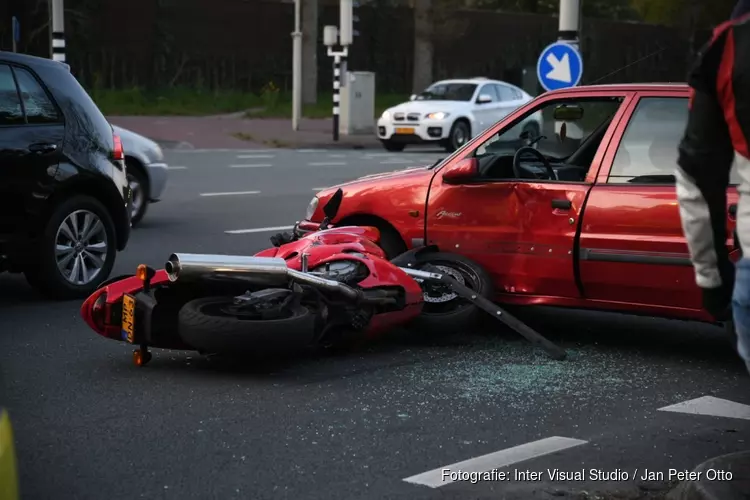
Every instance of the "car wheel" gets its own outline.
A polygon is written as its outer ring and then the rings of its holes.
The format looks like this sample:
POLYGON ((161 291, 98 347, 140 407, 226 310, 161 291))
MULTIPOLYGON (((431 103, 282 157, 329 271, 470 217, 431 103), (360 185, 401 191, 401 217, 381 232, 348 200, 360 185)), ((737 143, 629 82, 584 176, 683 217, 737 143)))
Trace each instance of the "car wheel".
POLYGON ((136 165, 131 160, 127 164, 127 178, 131 192, 132 201, 131 204, 132 208, 131 213, 131 224, 134 226, 141 221, 145 214, 149 205, 148 196, 148 180, 140 165, 136 165))
POLYGON ((522 132, 529 132, 533 138, 539 137, 540 133, 538 124, 531 122, 533 123, 528 123, 523 127, 522 132))
POLYGON ((110 275, 116 258, 116 235, 115 226, 106 208, 97 200, 88 196, 78 195, 64 201, 54 208, 41 234, 29 267, 24 272, 28 282, 43 294, 53 298, 66 300, 87 297, 97 289, 110 275))
POLYGON ((469 141, 471 137, 471 134, 469 124, 463 120, 457 120, 451 128, 445 147, 447 152, 452 152, 457 150, 469 141))
POLYGON ((387 151, 394 152, 400 152, 404 150, 405 148, 405 144, 401 143, 396 143, 392 141, 384 140, 382 141, 381 141, 384 147, 387 151))
MULTIPOLYGON (((411 324, 412 328, 422 330, 429 335, 451 333, 469 328, 477 321, 480 311, 478 307, 449 290, 423 285, 424 295, 424 304, 422 312, 411 324)), ((415 267, 420 268, 427 264, 436 267, 438 272, 447 274, 463 285, 475 291, 480 295, 488 299, 492 299, 494 287, 491 277, 481 266, 469 259, 460 255, 440 252, 431 253, 427 252, 417 256, 417 263, 415 267)))

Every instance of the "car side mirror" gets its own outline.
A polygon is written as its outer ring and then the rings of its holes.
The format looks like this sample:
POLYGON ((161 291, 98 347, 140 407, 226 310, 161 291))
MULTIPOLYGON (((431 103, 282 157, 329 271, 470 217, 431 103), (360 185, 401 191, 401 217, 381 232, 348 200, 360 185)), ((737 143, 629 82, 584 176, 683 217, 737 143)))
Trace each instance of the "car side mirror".
POLYGON ((474 179, 479 175, 478 160, 473 157, 471 158, 467 158, 447 168, 445 172, 441 175, 443 180, 446 184, 460 184, 474 179))
POLYGON ((476 102, 478 103, 476 104, 484 104, 492 102, 493 100, 491 96, 487 94, 480 94, 476 102))
POLYGON ((409 98, 410 102, 411 101, 415 100, 417 96, 415 95, 417 94, 412 94, 409 98))

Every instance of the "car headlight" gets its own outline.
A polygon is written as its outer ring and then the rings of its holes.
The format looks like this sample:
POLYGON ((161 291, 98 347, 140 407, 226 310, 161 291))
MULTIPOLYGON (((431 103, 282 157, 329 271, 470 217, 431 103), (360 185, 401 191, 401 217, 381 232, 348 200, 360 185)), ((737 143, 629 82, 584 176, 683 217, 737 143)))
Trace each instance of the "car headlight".
POLYGON ((307 220, 312 220, 313 215, 314 215, 319 203, 319 199, 316 195, 311 201, 308 206, 307 208, 306 217, 307 220))
POLYGON ((388 110, 384 111, 381 117, 383 119, 390 119, 391 115, 391 114, 388 110))
POLYGON ((449 116, 449 114, 444 112, 433 112, 435 113, 430 113, 426 115, 427 120, 428 119, 441 120, 449 116))

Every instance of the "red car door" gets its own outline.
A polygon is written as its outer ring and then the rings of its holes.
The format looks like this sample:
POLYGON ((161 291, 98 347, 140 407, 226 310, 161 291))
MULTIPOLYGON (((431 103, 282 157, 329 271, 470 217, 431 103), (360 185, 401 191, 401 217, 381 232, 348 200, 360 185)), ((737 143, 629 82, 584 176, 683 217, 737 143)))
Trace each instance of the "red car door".
MULTIPOLYGON (((628 114, 610 144, 597 180, 587 202, 580 239, 580 277, 586 298, 615 304, 640 304, 643 310, 698 319, 706 319, 700 310, 701 302, 681 225, 674 177, 678 144, 686 125, 688 110, 688 94, 686 86, 684 91, 642 91, 629 107, 628 114)), ((726 243, 733 247, 734 220, 730 220, 726 243)), ((737 203, 737 190, 733 186, 728 193, 728 204, 737 203)), ((733 173, 733 183, 738 184, 738 177, 733 173)))
MULTIPOLYGON (((575 278, 573 254, 576 231, 584 203, 604 156, 604 151, 632 93, 620 91, 589 91, 583 99, 582 93, 572 92, 539 99, 517 111, 487 132, 462 154, 441 171, 450 171, 450 165, 474 157, 479 164, 479 175, 457 185, 445 182, 438 171, 431 185, 427 206, 426 221, 427 243, 438 245, 442 250, 462 254, 481 264, 492 276, 498 293, 578 298, 580 294, 575 278), (562 178, 557 180, 519 178, 513 168, 514 153, 529 142, 519 136, 523 131, 534 130, 535 121, 542 138, 535 148, 552 159, 551 166, 563 168, 562 178), (581 107, 584 119, 563 128, 554 110, 562 105, 581 107)), ((540 176, 545 170, 539 166, 540 176)))

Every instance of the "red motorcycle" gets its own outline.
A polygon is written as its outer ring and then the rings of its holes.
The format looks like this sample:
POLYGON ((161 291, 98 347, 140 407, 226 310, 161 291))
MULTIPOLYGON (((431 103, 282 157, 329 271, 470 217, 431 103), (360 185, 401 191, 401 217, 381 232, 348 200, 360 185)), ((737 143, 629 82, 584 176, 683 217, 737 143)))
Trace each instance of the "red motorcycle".
MULTIPOLYGON (((117 277, 106 282, 82 304, 81 316, 93 330, 104 337, 139 346, 133 353, 134 364, 142 367, 152 359, 148 347, 197 351, 201 353, 267 353, 313 347, 331 348, 374 338, 385 331, 401 325, 416 324, 432 315, 431 326, 456 327, 431 313, 424 305, 427 298, 452 294, 473 310, 483 309, 545 349, 554 359, 564 359, 565 352, 489 301, 489 289, 480 293, 429 263, 432 257, 451 258, 432 247, 413 249, 388 262, 384 251, 377 244, 380 235, 377 228, 356 226, 328 228, 342 201, 343 193, 340 189, 324 208, 325 218, 318 231, 301 237, 281 235, 272 238, 275 246, 251 256, 172 254, 161 271, 140 264, 135 276, 117 277)), ((455 256, 466 266, 477 266, 463 257, 455 256)))

